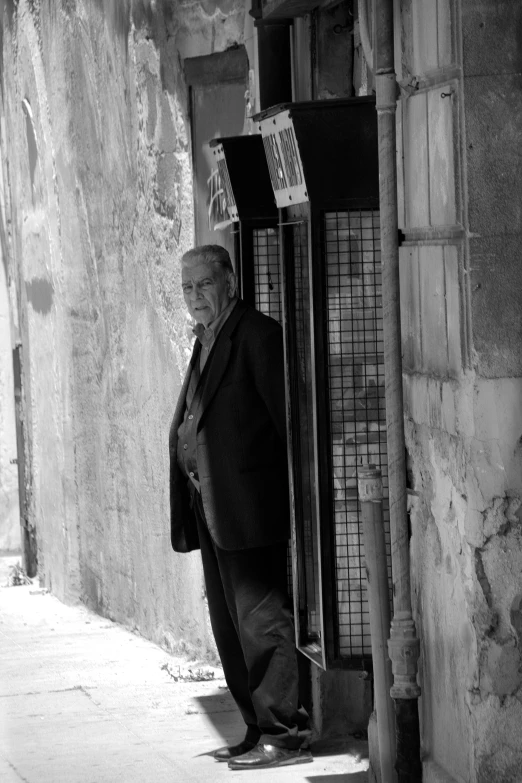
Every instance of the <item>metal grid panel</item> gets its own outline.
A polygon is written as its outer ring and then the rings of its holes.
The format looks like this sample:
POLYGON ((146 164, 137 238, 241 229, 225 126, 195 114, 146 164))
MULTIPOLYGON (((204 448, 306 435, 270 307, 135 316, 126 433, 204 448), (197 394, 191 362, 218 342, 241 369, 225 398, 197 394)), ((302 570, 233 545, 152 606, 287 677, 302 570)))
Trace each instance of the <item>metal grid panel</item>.
MULTIPOLYGON (((256 309, 282 323, 281 278, 279 262, 279 232, 273 228, 253 229, 254 292, 256 309)), ((287 584, 290 597, 293 592, 292 557, 291 547, 289 544, 287 560, 287 584)))
POLYGON ((281 280, 279 264, 279 243, 278 230, 271 228, 253 229, 254 280, 255 305, 257 309, 281 323, 282 319, 281 290, 281 280))
POLYGON ((379 214, 376 209, 325 213, 324 219, 326 275, 328 363, 332 473, 332 496, 335 531, 335 561, 338 616, 337 625, 339 652, 343 658, 371 655, 371 644, 362 531, 357 489, 358 467, 374 464, 382 470, 384 495, 383 507, 389 576, 391 581, 391 557, 390 546, 384 374, 382 302, 382 281, 380 257, 379 214))

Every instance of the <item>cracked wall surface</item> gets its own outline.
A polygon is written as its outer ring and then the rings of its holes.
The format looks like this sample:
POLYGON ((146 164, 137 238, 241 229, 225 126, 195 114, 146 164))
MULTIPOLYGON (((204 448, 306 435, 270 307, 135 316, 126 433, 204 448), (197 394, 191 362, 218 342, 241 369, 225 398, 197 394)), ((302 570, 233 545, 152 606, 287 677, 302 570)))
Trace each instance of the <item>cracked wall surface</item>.
POLYGON ((520 730, 522 723, 522 652, 520 633, 522 570, 522 474, 520 470, 522 419, 522 380, 490 381, 469 375, 460 385, 435 379, 409 378, 405 381, 407 413, 407 444, 412 472, 412 488, 417 494, 411 498, 413 600, 422 646, 421 669, 422 685, 421 712, 426 753, 434 758, 459 781, 516 781, 522 754, 520 730), (447 401, 436 412, 430 403, 435 397, 447 401))
POLYGON ((406 430, 410 477, 412 592, 415 619, 421 640, 420 678, 422 689, 420 704, 425 777, 428 783, 452 780, 461 783, 514 783, 522 778, 522 655, 521 630, 522 568, 522 387, 520 361, 522 336, 519 297, 522 284, 519 138, 522 102, 521 51, 516 32, 522 19, 522 8, 507 2, 402 2, 403 45, 399 64, 402 100, 398 126, 402 146, 400 216, 407 240, 401 248, 401 293, 406 430))
POLYGON ((43 583, 65 601, 81 600, 100 613, 130 626, 167 648, 212 656, 215 650, 208 623, 199 555, 176 556, 170 547, 168 495, 168 429, 190 353, 190 331, 180 290, 179 257, 194 242, 190 132, 181 56, 205 54, 243 38, 242 2, 193 3, 60 0, 0 2, 2 74, 2 166, 8 197, 3 241, 8 249, 8 271, 17 291, 24 362, 24 389, 30 462, 29 515, 37 531, 39 571, 43 583), (216 34, 190 37, 190 29, 206 27, 208 14, 215 16, 216 34))

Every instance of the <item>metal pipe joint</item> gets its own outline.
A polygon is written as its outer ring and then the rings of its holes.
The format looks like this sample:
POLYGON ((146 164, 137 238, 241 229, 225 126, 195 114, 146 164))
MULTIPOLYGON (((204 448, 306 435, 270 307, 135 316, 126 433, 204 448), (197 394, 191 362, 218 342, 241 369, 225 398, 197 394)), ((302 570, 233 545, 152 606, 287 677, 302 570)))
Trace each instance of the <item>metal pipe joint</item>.
POLYGON ((391 689, 391 696, 395 699, 416 699, 420 696, 421 690, 417 682, 417 664, 420 653, 420 642, 416 635, 415 624, 410 614, 398 612, 394 617, 391 623, 390 636, 388 643, 388 650, 394 677, 394 683, 391 689))
POLYGON ((382 479, 380 470, 374 465, 369 465, 366 467, 358 469, 358 486, 359 500, 362 502, 381 502, 383 498, 382 479))

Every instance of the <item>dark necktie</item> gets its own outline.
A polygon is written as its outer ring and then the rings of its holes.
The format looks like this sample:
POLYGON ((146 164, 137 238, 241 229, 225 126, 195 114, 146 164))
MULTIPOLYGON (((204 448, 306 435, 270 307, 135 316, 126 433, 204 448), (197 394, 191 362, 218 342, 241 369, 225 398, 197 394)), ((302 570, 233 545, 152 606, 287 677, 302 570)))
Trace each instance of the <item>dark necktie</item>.
POLYGON ((197 354, 192 369, 186 396, 186 402, 187 410, 191 405, 199 382, 200 376, 200 371, 199 367, 200 363, 200 350, 197 354))

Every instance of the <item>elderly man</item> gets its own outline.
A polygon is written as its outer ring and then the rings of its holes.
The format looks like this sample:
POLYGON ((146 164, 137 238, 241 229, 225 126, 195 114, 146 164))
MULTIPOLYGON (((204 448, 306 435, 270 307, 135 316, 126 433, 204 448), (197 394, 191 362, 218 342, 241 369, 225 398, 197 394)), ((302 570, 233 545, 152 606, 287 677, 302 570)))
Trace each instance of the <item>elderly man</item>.
POLYGON ((200 548, 211 621, 226 680, 246 724, 245 738, 236 745, 215 751, 217 761, 228 761, 230 769, 255 769, 310 762, 308 716, 298 701, 298 676, 292 616, 286 586, 286 555, 289 532, 289 516, 282 334, 279 324, 236 297, 236 280, 228 252, 219 245, 196 247, 182 256, 182 287, 187 308, 197 323, 195 347, 170 430, 170 486, 172 546, 177 553, 200 548))

